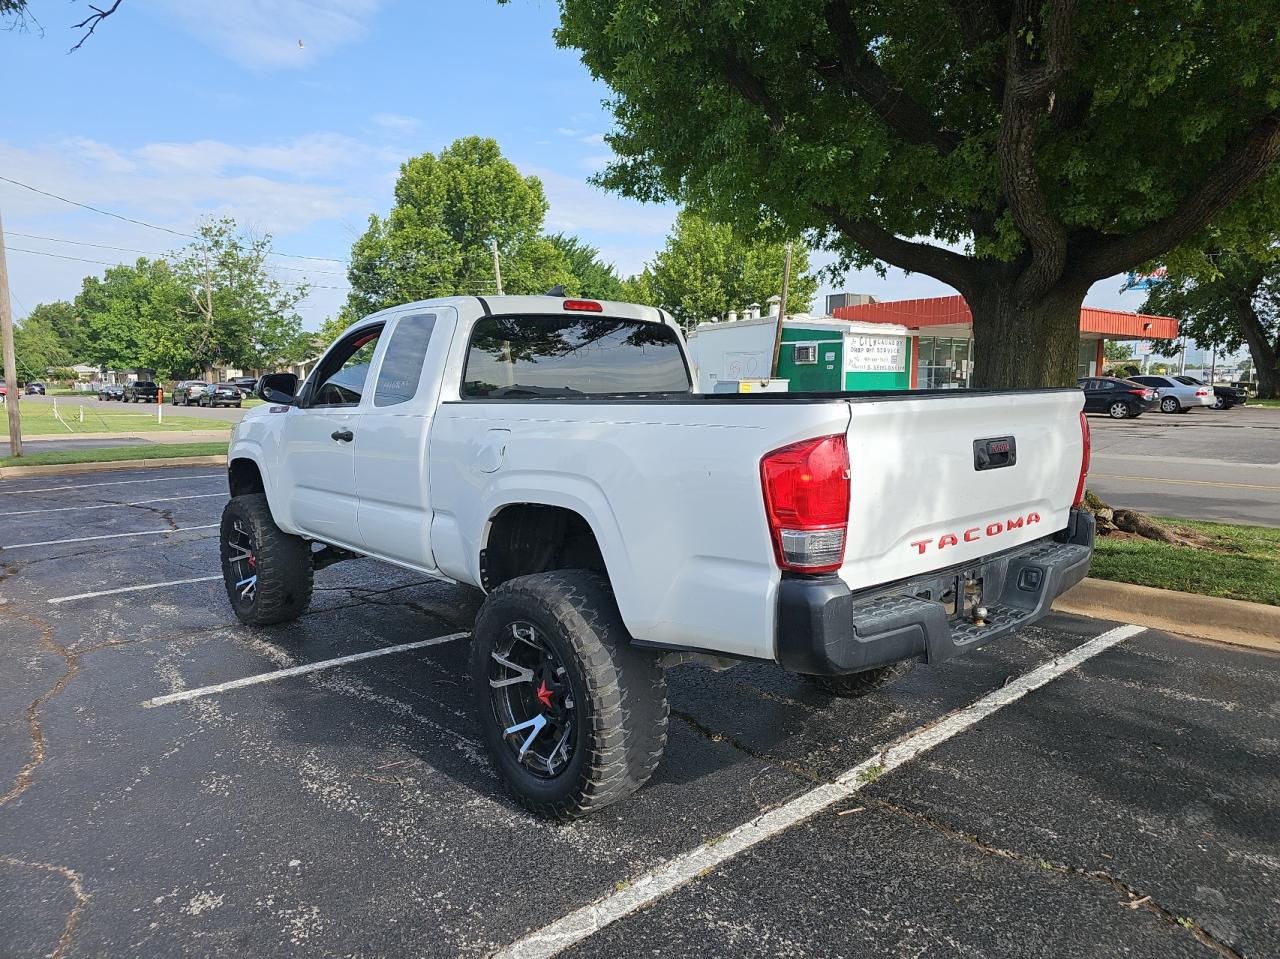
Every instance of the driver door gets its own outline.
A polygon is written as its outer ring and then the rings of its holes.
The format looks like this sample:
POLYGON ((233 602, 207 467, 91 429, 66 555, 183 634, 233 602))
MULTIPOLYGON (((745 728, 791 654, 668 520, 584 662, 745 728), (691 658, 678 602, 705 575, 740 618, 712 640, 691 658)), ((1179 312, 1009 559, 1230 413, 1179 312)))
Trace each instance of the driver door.
POLYGON ((321 541, 360 550, 365 546, 358 527, 358 499, 356 491, 355 454, 366 399, 365 392, 383 325, 360 327, 337 342, 324 357, 300 395, 298 404, 288 410, 283 430, 283 462, 287 474, 290 516, 297 531, 321 541))

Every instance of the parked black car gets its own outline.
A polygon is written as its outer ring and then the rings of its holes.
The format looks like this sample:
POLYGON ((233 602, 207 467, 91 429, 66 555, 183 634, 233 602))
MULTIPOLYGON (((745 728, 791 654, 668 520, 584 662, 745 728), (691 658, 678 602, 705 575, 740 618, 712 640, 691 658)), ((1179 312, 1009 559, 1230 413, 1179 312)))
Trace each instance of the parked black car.
POLYGON ((153 381, 145 381, 139 380, 126 385, 122 397, 123 402, 157 402, 159 390, 158 384, 153 381))
MULTIPOLYGON (((1245 389, 1233 386, 1213 385, 1214 395, 1214 401, 1213 408, 1221 410, 1229 409, 1236 405, 1246 405, 1248 395, 1245 389)), ((1173 377, 1186 385, 1210 385, 1197 378, 1183 375, 1173 377)))
POLYGON ((107 384, 101 387, 98 392, 98 399, 102 401, 122 400, 124 389, 123 385, 107 384))
POLYGON ((212 385, 202 380, 184 380, 176 383, 173 389, 171 400, 174 406, 181 405, 188 406, 199 401, 204 392, 212 385))
POLYGON ((36 382, 31 382, 26 385, 24 392, 27 395, 46 395, 46 388, 42 383, 36 382))
POLYGON ((233 406, 238 408, 242 405, 243 395, 232 382, 218 382, 210 385, 199 397, 198 405, 211 407, 224 406, 233 406))
POLYGON ((1101 376, 1081 378, 1078 382, 1085 395, 1084 412, 1105 413, 1116 419, 1134 418, 1156 407, 1159 400, 1159 390, 1127 379, 1101 376))
POLYGON ((229 382, 237 388, 243 396, 248 397, 253 395, 256 389, 257 377, 248 376, 230 378, 229 382))

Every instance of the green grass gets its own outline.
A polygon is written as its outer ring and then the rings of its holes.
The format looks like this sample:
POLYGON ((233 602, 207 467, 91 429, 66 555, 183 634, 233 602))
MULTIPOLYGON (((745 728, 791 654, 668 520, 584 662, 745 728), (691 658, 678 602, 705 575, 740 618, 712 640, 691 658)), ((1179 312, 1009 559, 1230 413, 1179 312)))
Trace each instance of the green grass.
POLYGON ((256 397, 247 397, 242 402, 242 406, 246 408, 251 408, 257 406, 265 405, 265 401, 256 397))
POLYGON ((1248 400, 1248 406, 1256 406, 1270 408, 1280 408, 1280 399, 1255 399, 1248 400))
POLYGON ((1280 529, 1161 518, 1169 525, 1191 529, 1210 539, 1219 551, 1177 546, 1141 539, 1098 538, 1090 576, 1102 579, 1280 606, 1280 529))
POLYGON ((18 457, 0 457, 0 467, 78 464, 96 462, 113 462, 203 455, 226 454, 228 443, 217 441, 173 444, 150 444, 122 447, 78 449, 40 452, 18 457))
POLYGON ((91 398, 82 403, 63 402, 59 404, 60 421, 54 417, 52 404, 27 403, 21 406, 23 437, 66 435, 103 432, 122 433, 146 431, 229 430, 232 424, 226 421, 185 416, 170 412, 171 407, 165 407, 163 422, 157 423, 155 405, 103 403, 91 398), (81 405, 85 411, 83 423, 79 418, 81 405))

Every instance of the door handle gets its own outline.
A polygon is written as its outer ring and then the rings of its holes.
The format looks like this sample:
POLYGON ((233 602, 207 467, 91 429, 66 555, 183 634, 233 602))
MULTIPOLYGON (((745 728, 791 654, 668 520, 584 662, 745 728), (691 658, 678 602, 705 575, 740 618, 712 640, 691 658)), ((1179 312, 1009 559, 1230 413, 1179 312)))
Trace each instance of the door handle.
POLYGON ((332 439, 339 442, 351 442, 355 436, 350 429, 334 431, 331 435, 332 439))

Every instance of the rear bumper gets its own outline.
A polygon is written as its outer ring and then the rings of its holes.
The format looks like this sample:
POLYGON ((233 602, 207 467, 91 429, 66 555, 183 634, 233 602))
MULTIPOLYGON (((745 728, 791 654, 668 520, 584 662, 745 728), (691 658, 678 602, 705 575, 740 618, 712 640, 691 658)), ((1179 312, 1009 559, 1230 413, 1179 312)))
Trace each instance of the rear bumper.
POLYGON ((778 662, 790 671, 818 675, 835 675, 856 672, 911 658, 937 664, 1038 620, 1048 613, 1054 599, 1085 577, 1093 554, 1094 517, 1082 511, 1072 511, 1069 526, 1058 534, 960 568, 941 571, 895 585, 893 590, 854 595, 838 576, 783 578, 779 588, 776 651, 778 662), (943 603, 927 597, 939 596, 963 573, 970 573, 982 580, 983 602, 989 613, 985 626, 977 626, 969 619, 950 615, 943 603))

